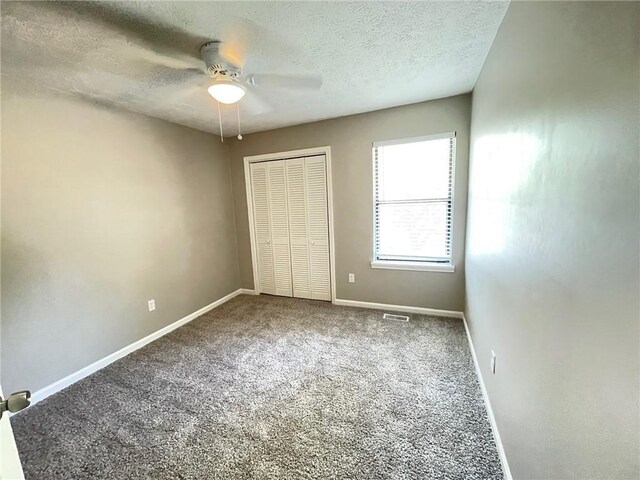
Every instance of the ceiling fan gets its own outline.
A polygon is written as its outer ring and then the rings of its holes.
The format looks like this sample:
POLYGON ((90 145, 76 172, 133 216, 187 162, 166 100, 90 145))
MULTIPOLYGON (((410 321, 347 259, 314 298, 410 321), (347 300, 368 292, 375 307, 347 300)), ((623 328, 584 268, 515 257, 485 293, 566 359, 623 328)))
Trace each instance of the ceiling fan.
MULTIPOLYGON (((309 75, 253 74, 246 74, 242 69, 243 62, 241 56, 234 52, 230 45, 219 41, 209 41, 200 46, 200 55, 206 66, 206 73, 211 79, 207 88, 208 93, 219 103, 228 105, 236 104, 244 98, 249 111, 254 114, 260 114, 272 110, 272 107, 259 97, 259 89, 266 89, 277 88, 292 90, 316 90, 322 86, 322 77, 309 75)), ((219 104, 218 113, 222 138, 222 119, 219 104)), ((238 131, 240 128, 240 113, 237 107, 238 123, 238 131)), ((239 130, 237 138, 242 139, 242 135, 239 130)))
POLYGON ((200 54, 206 66, 206 71, 213 81, 207 89, 210 95, 219 102, 225 104, 232 104, 241 100, 249 90, 258 90, 262 88, 280 88, 300 90, 310 90, 319 89, 322 84, 322 76, 300 76, 272 74, 247 74, 242 71, 242 63, 238 56, 231 53, 227 45, 218 41, 208 41, 200 47, 200 54))
MULTIPOLYGON (((11 8, 29 8, 46 16, 52 15, 68 20, 75 29, 91 32, 88 44, 100 49, 104 44, 117 46, 124 43, 129 50, 131 56, 108 64, 97 62, 91 67, 110 76, 138 81, 144 73, 149 76, 149 86, 170 87, 168 98, 172 95, 182 104, 201 102, 206 90, 220 104, 237 104, 241 100, 243 114, 255 116, 272 111, 275 105, 269 105, 270 93, 277 90, 300 91, 319 89, 322 84, 322 77, 317 75, 288 75, 277 72, 272 73, 245 72, 245 62, 248 69, 261 62, 252 63, 251 49, 258 41, 262 51, 272 52, 275 58, 295 57, 297 46, 248 18, 226 17, 223 23, 211 27, 209 34, 187 29, 179 24, 173 25, 165 23, 145 13, 144 2, 139 6, 133 2, 20 2, 6 6, 9 12, 11 8)), ((73 88, 72 92, 94 102, 96 96, 93 92, 88 94, 81 88, 73 88)))

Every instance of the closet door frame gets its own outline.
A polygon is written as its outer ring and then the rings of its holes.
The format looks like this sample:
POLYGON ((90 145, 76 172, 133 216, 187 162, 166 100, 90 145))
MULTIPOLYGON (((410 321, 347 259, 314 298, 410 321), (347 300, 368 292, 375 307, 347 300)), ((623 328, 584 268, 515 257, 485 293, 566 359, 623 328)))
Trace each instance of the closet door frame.
POLYGON ((336 298, 335 265, 335 250, 334 233, 332 180, 331 157, 331 150, 330 146, 323 146, 311 148, 281 152, 277 152, 265 154, 249 156, 244 156, 245 183, 247 202, 247 206, 251 246, 252 266, 254 282, 254 293, 259 293, 260 289, 257 256, 257 244, 255 234, 253 208, 253 197, 252 193, 250 165, 253 163, 313 156, 324 155, 326 164, 327 206, 328 212, 329 242, 329 260, 331 291, 331 302, 335 304, 336 298))

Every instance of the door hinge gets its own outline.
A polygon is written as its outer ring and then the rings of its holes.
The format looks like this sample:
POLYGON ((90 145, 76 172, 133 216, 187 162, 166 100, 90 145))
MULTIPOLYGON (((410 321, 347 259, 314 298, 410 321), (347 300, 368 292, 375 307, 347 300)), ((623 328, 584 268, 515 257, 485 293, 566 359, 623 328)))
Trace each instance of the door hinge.
POLYGON ((2 418, 3 413, 6 411, 13 413, 20 411, 30 405, 31 392, 27 390, 24 391, 14 392, 4 401, 0 395, 0 418, 2 418))

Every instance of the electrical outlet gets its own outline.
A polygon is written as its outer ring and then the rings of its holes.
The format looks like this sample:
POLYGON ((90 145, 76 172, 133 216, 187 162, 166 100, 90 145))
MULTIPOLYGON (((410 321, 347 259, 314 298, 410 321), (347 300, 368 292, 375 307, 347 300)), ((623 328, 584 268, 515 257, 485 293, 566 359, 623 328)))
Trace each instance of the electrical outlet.
POLYGON ((155 310, 156 306, 155 305, 155 301, 156 300, 152 299, 148 301, 148 309, 150 312, 155 310))
POLYGON ((355 283, 355 274, 351 273, 348 275, 348 279, 349 283, 355 283))
POLYGON ((491 354, 491 358, 490 365, 492 374, 494 374, 495 376, 496 370, 496 355, 494 351, 492 349, 491 354))

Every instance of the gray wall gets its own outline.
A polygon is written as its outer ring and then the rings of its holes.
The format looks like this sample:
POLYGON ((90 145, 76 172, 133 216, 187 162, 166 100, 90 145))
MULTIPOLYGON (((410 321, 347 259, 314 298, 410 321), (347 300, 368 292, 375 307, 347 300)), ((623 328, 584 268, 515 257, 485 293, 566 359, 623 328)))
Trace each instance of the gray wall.
POLYGON ((234 140, 231 144, 232 173, 242 285, 246 288, 253 288, 250 243, 243 161, 244 156, 330 145, 332 151, 336 276, 337 298, 462 311, 464 299, 464 248, 469 132, 471 100, 469 94, 443 99, 248 135, 241 141, 234 140), (372 188, 372 145, 374 141, 396 139, 444 132, 457 130, 456 191, 454 211, 454 253, 455 273, 425 272, 372 269, 370 265, 372 253, 373 192, 372 188), (356 283, 348 283, 348 273, 356 274, 356 283))
POLYGON ((639 472, 639 261, 639 58, 640 3, 543 2, 512 2, 474 90, 466 269, 467 298, 466 311, 478 357, 514 478, 556 479, 577 478, 638 478, 639 472), (497 373, 493 377, 488 369, 491 348, 497 353, 497 373))
POLYGON ((217 137, 155 119, 107 109, 67 97, 23 92, 13 94, 3 81, 2 104, 2 375, 5 392, 20 388, 39 389, 191 313, 240 287, 228 151, 217 137), (157 310, 150 313, 147 309, 147 299, 155 298, 157 310))

